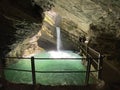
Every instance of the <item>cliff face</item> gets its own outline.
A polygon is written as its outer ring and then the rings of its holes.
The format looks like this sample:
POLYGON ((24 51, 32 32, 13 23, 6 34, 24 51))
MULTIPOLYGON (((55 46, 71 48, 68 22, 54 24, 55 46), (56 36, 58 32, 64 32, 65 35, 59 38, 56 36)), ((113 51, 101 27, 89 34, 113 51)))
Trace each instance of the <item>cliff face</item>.
MULTIPOLYGON (((0 55, 2 56, 8 53, 8 50, 11 50, 15 48, 18 42, 19 42, 28 37, 30 37, 35 34, 39 30, 41 25, 39 24, 35 24, 38 22, 42 22, 42 17, 43 19, 42 15, 41 15, 38 16, 32 13, 38 13, 37 12, 36 10, 36 12, 32 9, 34 9, 34 7, 32 7, 32 5, 29 0, 28 0, 27 5, 24 5, 24 4, 23 0, 21 2, 18 0, 12 1, 14 0, 1 0, 0 3, 0 31, 1 33, 0 38, 1 40, 0 49, 1 47, 0 51, 0 55), (34 28, 34 32, 33 33, 31 32, 34 28), (38 21, 35 17, 39 18, 38 21), (14 44, 13 43, 15 44, 11 47, 10 45, 14 44)), ((42 12, 42 9, 41 10, 42 12)))
POLYGON ((120 42, 120 1, 118 0, 92 0, 93 1, 97 4, 100 5, 103 10, 107 12, 107 16, 105 17, 100 17, 98 21, 95 22, 97 23, 92 23, 91 26, 91 30, 92 34, 91 39, 91 43, 92 47, 94 47, 101 52, 107 54, 109 57, 109 59, 118 59, 119 61, 120 55, 119 57, 120 49, 119 50, 120 42))
MULTIPOLYGON (((89 38, 89 45, 102 53, 107 54, 107 55, 119 58, 118 52, 119 53, 120 52, 119 48, 120 42, 119 44, 120 38, 120 29, 119 31, 120 25, 120 9, 119 5, 120 1, 118 0, 25 0, 27 1, 21 0, 1 0, 0 3, 0 29, 1 33, 0 37, 1 41, 1 55, 7 53, 9 49, 10 50, 15 48, 19 48, 18 51, 22 49, 19 47, 23 47, 24 43, 22 42, 29 42, 32 36, 36 34, 41 30, 41 26, 43 25, 42 32, 44 39, 45 39, 49 41, 51 40, 53 44, 55 40, 56 39, 50 39, 48 35, 44 34, 52 31, 55 35, 55 25, 60 26, 61 29, 73 34, 79 37, 80 35, 84 35, 89 38), (45 20, 49 20, 47 19, 52 19, 55 23, 51 25, 51 22, 46 22, 45 20), (54 18, 51 18, 51 15, 53 14, 56 13, 57 17, 52 16, 54 18), (46 15, 44 21, 44 25, 41 23, 43 23, 43 19, 46 15), (47 11, 44 15, 43 11, 44 12, 47 11), (58 23, 60 24, 55 24, 58 23)), ((40 35, 40 34, 36 36, 38 36, 37 39, 40 35)), ((28 45, 29 43, 24 44, 28 45)), ((27 48, 26 46, 24 47, 27 48)), ((15 49, 14 52, 16 51, 15 49)))
MULTIPOLYGON (((1 41, 0 48, 0 55, 2 56, 6 55, 9 51, 13 51, 9 54, 11 55, 14 56, 21 56, 21 54, 25 49, 30 47, 31 46, 29 42, 32 38, 32 37, 36 35, 36 37, 40 36, 40 34, 38 32, 40 31, 44 17, 44 11, 45 11, 51 8, 52 7, 44 7, 44 8, 38 5, 37 4, 36 2, 29 0, 23 1, 25 0, 1 0, 0 3, 0 43, 1 41)), ((50 5, 45 3, 48 3, 46 2, 43 4, 50 5)))
POLYGON ((56 0, 55 2, 55 6, 54 10, 60 14, 62 18, 62 21, 61 28, 65 29, 74 33, 75 34, 81 35, 81 33, 86 35, 86 37, 89 37, 89 46, 90 46, 100 52, 107 55, 109 59, 119 59, 119 55, 120 49, 119 50, 120 42, 120 5, 119 6, 120 2, 119 0, 70 0, 72 1, 66 0, 59 0, 61 1, 56 0))
POLYGON ((63 18, 63 20, 66 19, 70 21, 73 21, 76 25, 77 23, 77 26, 81 29, 86 32, 89 30, 89 24, 96 21, 96 19, 97 21, 99 17, 104 16, 106 15, 106 11, 105 13, 104 11, 99 5, 95 3, 90 0, 70 0, 72 1, 66 0, 67 1, 63 0, 59 0, 61 1, 56 0, 55 4, 56 8, 55 6, 55 11, 59 13, 63 18))

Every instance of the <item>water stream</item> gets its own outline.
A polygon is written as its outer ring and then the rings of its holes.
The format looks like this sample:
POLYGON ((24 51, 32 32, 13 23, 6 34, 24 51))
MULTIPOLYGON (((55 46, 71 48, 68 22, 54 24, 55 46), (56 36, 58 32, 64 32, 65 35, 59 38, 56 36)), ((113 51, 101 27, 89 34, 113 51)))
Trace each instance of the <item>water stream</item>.
POLYGON ((57 39, 57 51, 60 51, 61 44, 61 40, 60 31, 60 27, 56 27, 57 39))

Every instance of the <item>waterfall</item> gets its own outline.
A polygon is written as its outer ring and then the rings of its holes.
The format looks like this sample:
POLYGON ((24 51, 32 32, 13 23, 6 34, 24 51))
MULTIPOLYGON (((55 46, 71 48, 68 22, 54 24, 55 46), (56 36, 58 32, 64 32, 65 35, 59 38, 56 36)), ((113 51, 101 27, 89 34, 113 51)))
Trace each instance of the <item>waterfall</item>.
POLYGON ((57 39, 57 51, 60 51, 61 44, 61 40, 60 31, 60 27, 56 27, 57 39))

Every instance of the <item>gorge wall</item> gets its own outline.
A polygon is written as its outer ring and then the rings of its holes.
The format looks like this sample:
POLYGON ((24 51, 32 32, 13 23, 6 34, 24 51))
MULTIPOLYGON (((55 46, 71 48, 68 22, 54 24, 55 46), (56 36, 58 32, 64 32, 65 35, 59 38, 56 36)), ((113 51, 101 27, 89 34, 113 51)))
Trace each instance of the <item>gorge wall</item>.
MULTIPOLYGON (((61 20, 59 24, 61 28, 61 30, 66 30, 66 31, 75 35, 79 37, 79 36, 84 35, 89 38, 89 46, 104 54, 109 56, 111 58, 115 59, 119 59, 119 55, 120 49, 119 50, 120 42, 120 13, 120 5, 119 7, 120 1, 118 0, 25 0, 27 1, 21 0, 1 0, 0 3, 0 32, 1 30, 0 37, 0 42, 1 40, 0 49, 0 54, 1 56, 5 55, 10 51, 12 50, 12 54, 13 56, 22 55, 19 53, 23 53, 23 50, 37 44, 39 44, 35 42, 40 38, 41 34, 40 30, 42 30, 42 34, 48 33, 49 32, 54 30, 54 24, 50 26, 50 22, 44 23, 43 19, 45 19, 46 15, 47 15, 47 19, 50 18, 50 14, 43 13, 47 11, 47 13, 51 12, 55 12, 56 13, 60 16, 61 20), (31 37, 36 38, 34 45, 29 44, 29 41, 33 38, 31 37), (46 29, 48 32, 44 32, 41 28, 43 26, 45 31, 46 29), (50 27, 47 26, 49 25, 50 27)), ((52 43, 55 43, 48 37, 43 35, 44 39, 46 39, 49 41, 51 40, 52 43)), ((41 48, 36 46, 36 48, 42 50, 41 48)))
MULTIPOLYGON (((29 0, 26 1, 22 0, 1 0, 0 3, 0 36, 0 42, 1 40, 0 49, 0 54, 2 58, 10 52, 10 53, 9 55, 14 56, 21 56, 21 53, 27 48, 31 47, 30 43, 29 42, 32 37, 36 35, 37 38, 41 35, 40 34, 39 32, 42 26, 42 24, 44 17, 44 11, 49 10, 51 7, 45 5, 52 5, 47 1, 44 3, 41 4, 44 5, 44 8, 41 6, 37 5, 37 3, 33 1, 29 0), (38 33, 38 35, 35 34, 37 34, 38 33), (9 51, 13 51, 11 52, 9 51)), ((36 46, 36 43, 32 43, 35 44, 36 46)))
POLYGON ((92 47, 96 48, 101 52, 107 54, 108 54, 110 60, 111 59, 118 59, 119 61, 120 56, 119 58, 120 48, 119 50, 120 42, 120 4, 119 6, 120 2, 119 0, 91 0, 93 1, 102 7, 102 8, 107 14, 107 16, 103 17, 102 16, 99 18, 100 19, 95 22, 97 23, 93 23, 90 25, 92 34, 91 39, 92 47))
POLYGON ((64 29, 69 30, 67 31, 73 33, 76 35, 80 36, 82 32, 85 36, 89 38, 89 46, 104 54, 109 58, 107 59, 116 59, 119 61, 120 56, 119 58, 120 48, 119 50, 120 42, 119 44, 120 38, 120 1, 118 0, 70 0, 72 1, 66 0, 59 0, 61 1, 56 0, 55 2, 55 6, 54 10, 59 13, 62 17, 61 28, 64 29))

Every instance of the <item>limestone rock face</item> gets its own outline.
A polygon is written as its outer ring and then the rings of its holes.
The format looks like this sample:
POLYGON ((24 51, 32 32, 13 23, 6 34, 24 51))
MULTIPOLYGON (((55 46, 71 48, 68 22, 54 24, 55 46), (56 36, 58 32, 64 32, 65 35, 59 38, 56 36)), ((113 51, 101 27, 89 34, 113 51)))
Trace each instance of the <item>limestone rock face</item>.
MULTIPOLYGON (((70 0, 72 1, 66 0, 56 0, 55 3, 55 11, 59 13, 63 19, 63 20, 66 19, 72 21, 77 24, 78 28, 83 30, 84 32, 88 32, 89 28, 89 24, 96 21, 97 20, 102 16, 105 16, 106 14, 106 13, 99 5, 95 3, 90 0, 70 0)), ((71 24, 70 22, 69 24, 71 24)))
MULTIPOLYGON (((61 30, 64 30, 75 35, 79 37, 82 34, 89 38, 89 46, 90 46, 98 51, 111 57, 111 58, 115 57, 119 58, 119 54, 117 54, 120 52, 119 48, 120 34, 119 25, 120 27, 120 6, 119 8, 120 1, 118 0, 52 0, 51 2, 53 3, 55 7, 51 9, 56 13, 59 14, 61 18, 61 23, 59 23, 61 30), (116 53, 117 51, 118 53, 116 53)), ((37 4, 40 5, 41 5, 40 0, 36 0, 37 4)), ((49 0, 45 0, 47 1, 49 0)))
MULTIPOLYGON (((99 18, 103 16, 104 18, 107 14, 102 8, 102 7, 95 3, 90 0, 69 0, 71 1, 67 0, 52 0, 54 1, 50 1, 53 2, 54 6, 55 7, 51 9, 53 10, 48 11, 46 15, 48 17, 54 21, 54 25, 53 27, 57 25, 58 26, 61 28, 61 31, 65 31, 64 30, 68 32, 68 34, 71 33, 78 37, 79 39, 79 36, 84 35, 89 36, 88 33, 89 33, 90 25, 91 23, 96 22, 99 18), (57 17, 52 13, 57 13, 58 15, 58 17, 57 17), (56 17, 54 18, 51 17, 56 17), (59 19, 60 17, 60 21, 59 19)), ((42 0, 36 0, 38 5, 42 4, 39 2, 42 0)), ((62 40, 66 39, 67 38, 69 37, 61 37, 63 38, 62 40)), ((52 24, 48 22, 47 24, 51 25, 52 24)), ((64 41, 62 42, 64 42, 68 41, 66 40, 64 41)), ((71 45, 73 44, 68 44, 71 45)), ((49 30, 51 30, 50 28, 49 30)), ((73 41, 72 43, 74 43, 73 41)), ((54 31, 55 33, 55 30, 54 31)))
POLYGON ((120 50, 119 48, 120 42, 119 44, 120 38, 120 1, 118 0, 69 0, 55 0, 55 6, 54 10, 60 14, 62 18, 61 27, 62 28, 79 36, 79 35, 84 34, 88 37, 89 37, 89 46, 90 46, 100 52, 109 56, 110 56, 111 60, 113 58, 118 58, 119 60, 119 54, 120 50))
MULTIPOLYGON (((44 19, 44 12, 47 8, 51 9, 49 8, 51 7, 45 7, 45 10, 40 6, 36 4, 37 3, 31 0, 1 0, 0 3, 0 42, 1 40, 0 49, 0 55, 2 56, 6 55, 9 51, 12 51, 14 53, 10 55, 17 56, 21 56, 21 49, 23 52, 23 47, 27 47, 31 46, 27 44, 29 44, 30 37, 31 38, 39 32, 41 28, 43 19, 44 19), (13 55, 14 54, 16 55, 13 55)), ((45 2, 44 4, 46 4, 45 2)))
POLYGON ((107 16, 105 17, 100 17, 98 21, 95 22, 97 23, 93 23, 90 25, 91 33, 92 33, 91 36, 91 43, 90 41, 91 46, 95 48, 99 51, 106 54, 111 58, 108 59, 119 59, 120 57, 119 58, 120 48, 119 50, 120 42, 120 4, 119 6, 120 2, 119 0, 92 0, 93 1, 102 7, 102 9, 106 11, 107 12, 107 16))
MULTIPOLYGON (((27 41, 29 37, 30 38, 36 34, 41 30, 41 26, 43 25, 43 29, 42 34, 44 38, 42 38, 52 42, 53 43, 55 43, 55 30, 55 26, 59 26, 61 29, 73 34, 78 37, 81 35, 86 35, 84 36, 89 37, 89 44, 90 46, 104 54, 115 57, 119 58, 118 54, 120 51, 119 47, 120 43, 119 44, 120 38, 120 1, 118 0, 25 0, 1 0, 0 3, 0 31, 1 31, 0 35, 1 45, 1 50, 0 48, 1 55, 7 53, 6 48, 11 50, 12 49, 16 47, 18 47, 17 42, 23 45, 25 44, 21 42, 27 41), (49 35, 48 38, 46 33, 52 33, 50 32, 54 33, 54 35, 53 36, 49 35), (57 17, 54 17, 54 11, 57 15, 57 17), (44 15, 43 11, 44 13, 46 10, 48 14, 45 13, 44 15), (45 15, 48 16, 45 19, 45 15), (46 28, 47 32, 43 30, 45 30, 46 28), (48 22, 45 21, 46 19, 48 22), (50 17, 52 16, 53 18, 50 17), (44 22, 43 21, 44 18, 44 22)), ((66 38, 68 37, 63 37, 66 38)))

